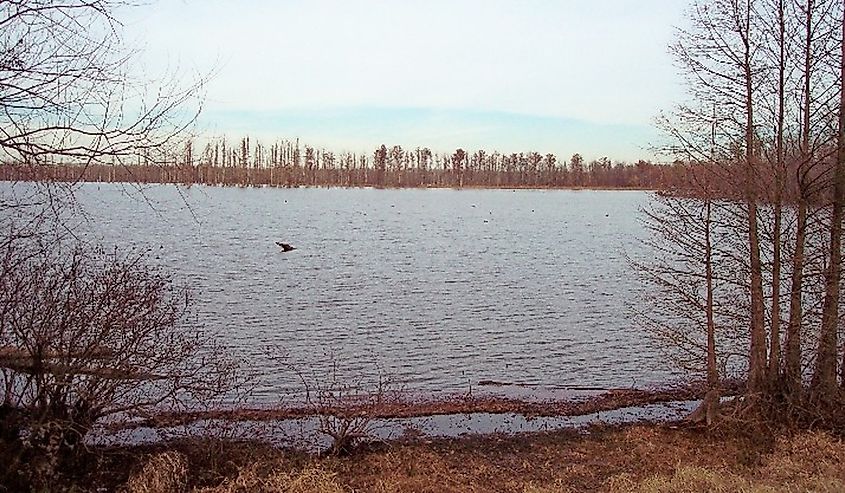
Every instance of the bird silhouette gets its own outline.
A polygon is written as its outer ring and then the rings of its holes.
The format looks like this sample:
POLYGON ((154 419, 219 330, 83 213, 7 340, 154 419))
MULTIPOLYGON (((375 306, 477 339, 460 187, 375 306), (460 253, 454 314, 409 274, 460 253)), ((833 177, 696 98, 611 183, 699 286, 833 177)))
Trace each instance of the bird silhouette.
POLYGON ((288 252, 295 249, 295 247, 294 247, 289 244, 278 241, 274 242, 282 249, 282 252, 288 252))

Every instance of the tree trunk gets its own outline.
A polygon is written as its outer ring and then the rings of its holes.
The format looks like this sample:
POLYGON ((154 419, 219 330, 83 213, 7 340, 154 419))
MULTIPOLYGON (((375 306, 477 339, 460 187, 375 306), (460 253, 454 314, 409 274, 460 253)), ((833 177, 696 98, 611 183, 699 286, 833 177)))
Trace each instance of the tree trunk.
POLYGON ((778 100, 776 139, 775 187, 774 210, 772 276, 771 324, 770 337, 769 364, 769 381, 773 389, 780 377, 780 337, 781 309, 780 294, 782 208, 784 180, 784 154, 783 147, 785 108, 785 31, 784 0, 778 0, 778 46, 779 50, 778 71, 778 86, 777 90, 778 100))
POLYGON ((715 324, 713 307, 714 303, 713 280, 712 254, 711 233, 711 203, 709 197, 705 200, 705 266, 706 288, 707 352, 707 382, 708 390, 713 390, 718 388, 719 384, 719 378, 716 361, 715 324))
MULTIPOLYGON (((839 132, 837 150, 837 161, 834 173, 834 187, 833 206, 830 229, 830 243, 829 262, 825 277, 825 290, 820 337, 812 386, 814 397, 820 400, 829 400, 835 396, 837 385, 837 341, 839 293, 839 286, 841 275, 841 238, 843 207, 843 191, 845 191, 845 174, 842 169, 845 164, 845 88, 840 86, 839 125, 839 132)), ((845 59, 842 59, 840 65, 840 77, 845 76, 845 59)), ((845 35, 845 17, 842 21, 842 30, 845 35)), ((840 49, 845 55, 845 42, 840 49)))
POLYGON ((757 198, 755 192, 755 168, 756 164, 755 151, 753 97, 753 83, 751 62, 750 29, 751 6, 748 0, 745 14, 744 51, 744 76, 746 112, 745 139, 745 198, 747 207, 748 233, 750 256, 750 300, 751 304, 749 369, 748 388, 750 392, 759 392, 763 388, 766 378, 766 342, 764 320, 764 304, 757 218, 757 198))
POLYGON ((810 166, 813 158, 810 147, 811 76, 812 72, 813 0, 806 0, 804 48, 802 119, 801 138, 801 163, 797 175, 799 189, 795 246, 792 259, 792 266, 789 321, 786 334, 784 375, 787 394, 794 398, 798 397, 803 387, 801 338, 801 330, 803 322, 803 309, 802 304, 804 255, 807 223, 808 191, 802 168, 810 166))
POLYGON ((790 304, 790 310, 785 343, 785 362, 784 377, 787 391, 790 396, 797 396, 802 386, 801 363, 801 329, 803 317, 802 302, 804 254, 807 217, 807 206, 803 195, 799 200, 797 216, 795 247, 792 259, 793 269, 791 279, 790 304))

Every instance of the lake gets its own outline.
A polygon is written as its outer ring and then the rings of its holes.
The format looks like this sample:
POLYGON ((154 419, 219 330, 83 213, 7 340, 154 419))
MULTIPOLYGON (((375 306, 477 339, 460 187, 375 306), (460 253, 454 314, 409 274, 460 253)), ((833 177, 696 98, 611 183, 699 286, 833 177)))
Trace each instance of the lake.
POLYGON ((580 387, 625 387, 658 384, 676 376, 662 361, 650 338, 632 320, 631 304, 642 300, 642 289, 624 256, 643 254, 638 209, 646 204, 650 193, 637 191, 288 189, 149 186, 140 191, 133 186, 84 184, 76 194, 91 219, 82 227, 108 244, 152 248, 153 254, 192 287, 197 317, 259 378, 255 401, 274 402, 300 389, 299 372, 317 380, 328 379, 334 370, 343 380, 370 379, 377 373, 410 392, 429 395, 464 392, 486 380, 509 382, 539 391, 580 387), (297 249, 283 254, 274 241, 290 242, 297 249))

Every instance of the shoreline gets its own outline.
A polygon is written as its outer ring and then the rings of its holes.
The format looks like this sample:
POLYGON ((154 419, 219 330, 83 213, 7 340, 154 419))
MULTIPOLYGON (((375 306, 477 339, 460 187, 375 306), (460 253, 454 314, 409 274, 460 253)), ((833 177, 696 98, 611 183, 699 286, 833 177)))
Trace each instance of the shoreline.
MULTIPOLYGON (((701 400, 707 391, 699 381, 684 384, 651 389, 620 388, 580 395, 573 395, 568 398, 538 400, 497 395, 455 395, 443 397, 425 397, 409 398, 406 394, 364 395, 352 399, 323 401, 285 406, 246 406, 195 411, 164 412, 139 420, 105 424, 108 430, 130 429, 139 427, 160 428, 189 425, 195 422, 212 420, 228 422, 248 421, 261 422, 298 419, 317 416, 356 417, 381 420, 415 418, 463 414, 517 414, 528 418, 561 417, 574 417, 632 407, 671 402, 701 400)), ((729 397, 740 393, 743 382, 730 382, 723 390, 723 395, 729 397)))
POLYGON ((734 424, 717 430, 675 423, 641 424, 593 425, 584 430, 567 429, 515 435, 475 435, 369 444, 346 456, 320 456, 272 446, 256 441, 187 438, 166 443, 97 449, 77 474, 81 486, 87 486, 89 491, 112 491, 128 487, 128 491, 189 491, 219 493, 252 491, 337 493, 350 491, 399 492, 467 492, 476 491, 545 493, 600 491, 613 492, 770 491, 837 491, 845 487, 845 471, 840 466, 845 457, 845 443, 828 433, 793 430, 756 429, 734 424))
POLYGON ((165 181, 128 181, 53 179, 16 179, 4 177, 0 177, 0 183, 55 183, 72 186, 83 185, 100 185, 104 184, 145 186, 154 185, 175 186, 189 188, 196 186, 202 186, 222 188, 262 188, 285 189, 352 189, 375 190, 479 190, 544 191, 606 191, 657 192, 660 187, 601 186, 520 186, 516 185, 502 186, 479 185, 451 186, 391 186, 320 184, 315 185, 307 184, 288 185, 284 184, 256 183, 247 184, 225 183, 197 182, 165 181))

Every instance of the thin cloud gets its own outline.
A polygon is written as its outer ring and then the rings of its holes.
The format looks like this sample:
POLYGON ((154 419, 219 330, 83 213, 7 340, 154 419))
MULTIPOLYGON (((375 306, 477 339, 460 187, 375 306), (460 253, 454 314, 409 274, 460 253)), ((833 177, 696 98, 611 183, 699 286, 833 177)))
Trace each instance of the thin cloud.
MULTIPOLYGON (((685 3, 667 0, 605 0, 601 2, 565 1, 445 1, 417 2, 345 1, 256 1, 239 4, 218 0, 162 2, 133 10, 127 29, 131 37, 145 40, 145 70, 165 63, 196 68, 218 67, 217 74, 207 87, 209 116, 201 122, 222 131, 237 131, 238 125, 221 120, 225 112, 249 114, 263 122, 260 115, 290 113, 306 119, 309 111, 319 114, 353 107, 362 116, 368 107, 376 114, 382 109, 412 108, 461 113, 528 115, 582 123, 582 129, 570 132, 582 138, 582 152, 605 155, 615 148, 628 159, 647 141, 621 149, 616 141, 597 142, 590 132, 620 126, 631 129, 623 140, 639 139, 657 112, 675 101, 681 89, 665 47, 685 3)), ((501 122, 443 129, 420 123, 418 111, 406 126, 396 120, 393 129, 406 128, 408 133, 398 141, 414 141, 428 132, 431 141, 449 141, 448 132, 465 132, 468 138, 506 139, 486 142, 485 148, 514 148, 538 141, 538 134, 549 140, 539 142, 537 148, 561 148, 567 137, 535 127, 522 128, 501 122)), ((368 131, 366 124, 358 122, 347 128, 304 129, 309 132, 336 136, 368 131)), ((323 126, 350 125, 349 120, 323 120, 323 126)), ((619 134, 605 131, 596 137, 610 139, 619 134)), ((382 131, 376 121, 371 130, 382 131)))

